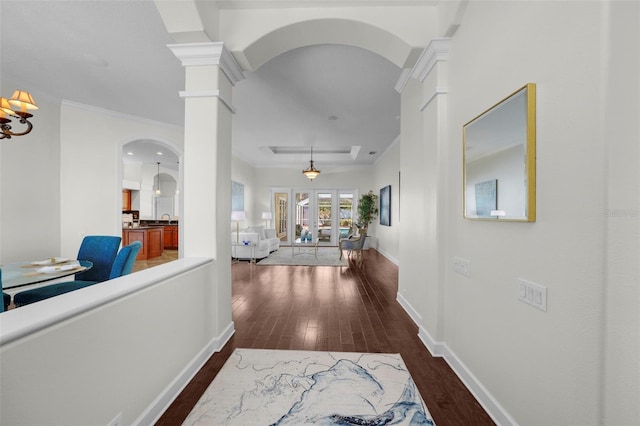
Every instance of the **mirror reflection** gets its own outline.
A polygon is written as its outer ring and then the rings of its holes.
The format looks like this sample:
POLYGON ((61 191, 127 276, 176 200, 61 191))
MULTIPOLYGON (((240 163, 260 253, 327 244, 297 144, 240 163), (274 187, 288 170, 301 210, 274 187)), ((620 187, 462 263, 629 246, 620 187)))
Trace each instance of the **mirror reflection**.
POLYGON ((523 221, 535 221, 535 84, 529 83, 475 118, 463 126, 464 186, 464 217, 468 219, 523 221))

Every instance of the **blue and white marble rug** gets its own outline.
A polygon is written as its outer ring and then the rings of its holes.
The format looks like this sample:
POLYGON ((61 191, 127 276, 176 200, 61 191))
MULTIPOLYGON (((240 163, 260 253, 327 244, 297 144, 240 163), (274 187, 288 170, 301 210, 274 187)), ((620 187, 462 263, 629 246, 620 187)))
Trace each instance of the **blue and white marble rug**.
POLYGON ((236 349, 188 416, 183 425, 309 425, 420 425, 435 425, 400 355, 396 354, 382 354, 243 349, 236 349))

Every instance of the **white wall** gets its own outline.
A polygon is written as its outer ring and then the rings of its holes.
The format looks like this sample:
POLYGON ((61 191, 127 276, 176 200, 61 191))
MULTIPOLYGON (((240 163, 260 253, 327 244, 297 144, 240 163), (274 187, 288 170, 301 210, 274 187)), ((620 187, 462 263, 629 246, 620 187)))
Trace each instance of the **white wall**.
POLYGON ((398 139, 385 151, 373 168, 373 192, 379 195, 379 190, 388 185, 391 185, 391 226, 384 226, 379 224, 379 217, 373 222, 377 225, 375 234, 378 251, 398 265, 399 259, 399 223, 400 217, 399 213, 400 189, 399 183, 400 175, 400 144, 398 139))
MULTIPOLYGON (((451 265, 454 255, 470 260, 470 278, 454 273, 447 267, 444 321, 446 345, 519 424, 605 424, 604 389, 603 348, 613 354, 622 347, 608 348, 603 331, 606 321, 603 296, 610 285, 605 274, 606 186, 611 172, 605 163, 608 141, 603 136, 603 106, 609 94, 602 70, 608 69, 609 33, 618 22, 608 23, 608 2, 469 2, 461 27, 452 39, 449 67, 449 174, 447 210, 450 219, 444 233, 449 239, 445 263, 451 265), (537 82, 537 223, 474 222, 462 219, 461 129, 464 123, 527 82, 537 82), (548 290, 548 310, 544 313, 518 301, 516 281, 520 277, 544 285, 548 290)), ((615 323, 630 340, 627 344, 634 347, 635 361, 625 356, 627 372, 638 379, 637 358, 638 332, 620 320, 615 323)), ((637 384, 624 404, 628 416, 619 424, 637 424, 637 384)), ((637 254, 637 240, 623 242, 637 254)), ((631 40, 620 35, 611 45, 623 44, 631 40)), ((637 196, 638 186, 636 161, 633 188, 637 196)), ((622 368, 613 367, 620 376, 622 368)))
MULTIPOLYGON (((255 171, 254 167, 232 155, 231 180, 244 184, 244 198, 245 212, 247 220, 239 224, 241 229, 253 225, 258 225, 262 223, 261 214, 262 211, 270 211, 268 205, 263 205, 257 202, 254 183, 255 171)), ((232 232, 236 232, 236 224, 232 223, 232 232)))
POLYGON ((604 58, 605 100, 601 106, 605 123, 601 137, 605 142, 606 195, 604 216, 606 241, 605 250, 605 277, 606 287, 604 295, 606 316, 603 330, 605 335, 604 362, 604 419, 601 423, 611 425, 640 424, 640 300, 640 143, 640 125, 637 118, 640 114, 640 2, 616 2, 611 5, 609 29, 609 41, 604 58))
POLYGON ((61 244, 60 255, 74 256, 83 237, 90 234, 121 235, 121 219, 119 211, 121 204, 122 172, 122 146, 131 141, 141 139, 153 139, 171 146, 175 152, 181 152, 183 145, 183 129, 70 102, 64 102, 61 108, 60 131, 60 210, 65 213, 60 218, 61 244))
MULTIPOLYGON (((35 126, 28 135, 0 140, 0 263, 44 258, 59 254, 60 244, 60 143, 59 130, 60 104, 33 90, 32 95, 39 107, 31 121, 35 126)), ((17 86, 3 80, 3 89, 11 93, 17 86)), ((13 130, 22 131, 22 125, 16 123, 13 130)))
POLYGON ((209 259, 192 259, 183 259, 3 313, 0 317, 0 369, 2 373, 0 384, 0 423, 8 425, 107 425, 121 412, 121 424, 152 424, 212 353, 219 350, 230 336, 233 327, 218 335, 214 329, 215 303, 214 290, 210 283, 217 265, 209 259))

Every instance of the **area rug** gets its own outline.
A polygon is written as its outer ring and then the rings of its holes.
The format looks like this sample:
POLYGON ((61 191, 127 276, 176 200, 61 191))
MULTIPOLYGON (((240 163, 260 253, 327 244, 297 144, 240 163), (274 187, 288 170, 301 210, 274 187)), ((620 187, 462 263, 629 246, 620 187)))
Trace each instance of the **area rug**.
POLYGON ((227 361, 182 425, 185 425, 319 425, 435 425, 400 355, 396 354, 382 354, 272 350, 236 349, 227 361))
POLYGON ((348 266, 346 255, 339 259, 339 252, 337 247, 317 247, 317 256, 314 252, 315 248, 311 246, 309 247, 295 247, 292 252, 292 247, 282 247, 257 263, 259 265, 282 265, 305 266, 348 266))

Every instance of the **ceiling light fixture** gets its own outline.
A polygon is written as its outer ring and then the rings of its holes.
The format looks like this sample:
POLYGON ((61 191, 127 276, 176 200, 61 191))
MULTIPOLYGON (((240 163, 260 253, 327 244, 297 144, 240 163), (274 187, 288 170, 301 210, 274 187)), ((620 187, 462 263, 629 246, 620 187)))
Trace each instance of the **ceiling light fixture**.
POLYGON ((34 116, 26 111, 38 109, 30 93, 20 90, 16 90, 10 99, 0 98, 0 126, 1 130, 0 139, 9 139, 13 136, 22 136, 27 134, 31 131, 33 127, 32 123, 28 119, 34 116), (22 132, 12 132, 12 118, 27 126, 26 130, 22 132))
POLYGON ((313 156, 313 147, 311 147, 311 155, 310 164, 309 168, 306 169, 301 172, 310 180, 312 180, 316 178, 321 173, 320 170, 315 169, 314 165, 313 156))

